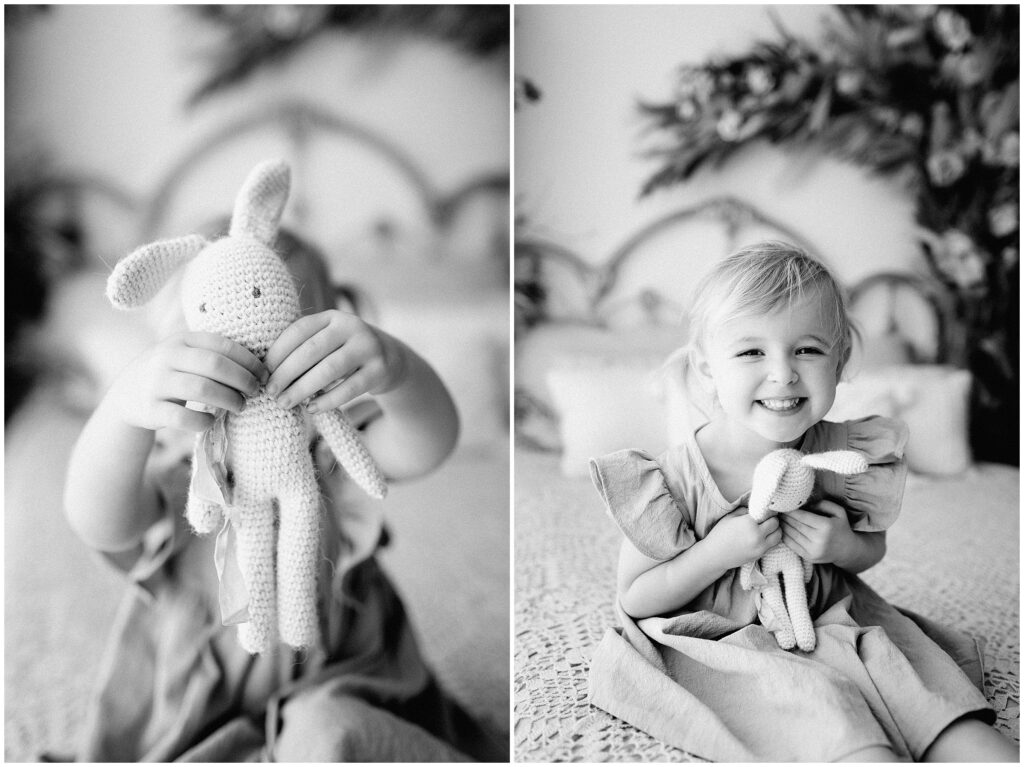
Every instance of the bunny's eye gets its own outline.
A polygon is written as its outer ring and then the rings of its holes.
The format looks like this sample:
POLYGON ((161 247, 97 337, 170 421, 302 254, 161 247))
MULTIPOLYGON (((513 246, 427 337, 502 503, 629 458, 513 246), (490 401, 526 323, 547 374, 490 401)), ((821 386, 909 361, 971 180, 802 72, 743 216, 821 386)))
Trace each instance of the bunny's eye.
POLYGON ((259 298, 261 295, 261 291, 259 287, 253 287, 252 294, 254 298, 259 298))
POLYGON ((202 313, 206 313, 206 306, 205 302, 200 304, 199 308, 199 312, 202 313))

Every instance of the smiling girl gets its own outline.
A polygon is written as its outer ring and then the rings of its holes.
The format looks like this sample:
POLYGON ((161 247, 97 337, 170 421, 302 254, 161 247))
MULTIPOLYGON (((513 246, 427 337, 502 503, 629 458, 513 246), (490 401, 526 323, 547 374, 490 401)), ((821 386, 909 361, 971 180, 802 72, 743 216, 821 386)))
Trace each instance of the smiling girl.
POLYGON ((713 761, 1017 761, 1017 749, 989 726, 995 717, 977 686, 952 658, 978 663, 972 640, 893 608, 856 576, 884 557, 886 532, 899 515, 906 473, 903 452, 908 430, 897 420, 875 417, 841 423, 825 421, 851 350, 852 334, 842 291, 828 270, 801 250, 785 243, 767 242, 747 247, 716 265, 696 289, 690 320, 691 342, 682 357, 690 389, 706 398, 708 419, 682 443, 656 458, 638 450, 625 450, 591 461, 591 475, 612 517, 624 534, 619 556, 617 613, 623 628, 607 631, 590 664, 591 702, 676 747, 713 761), (818 642, 810 653, 781 650, 767 626, 761 625, 753 591, 742 588, 738 570, 782 541, 814 567, 807 591, 818 642), (779 447, 811 453, 854 449, 867 459, 868 472, 847 477, 825 474, 805 508, 758 523, 747 512, 751 478, 758 460, 779 447))

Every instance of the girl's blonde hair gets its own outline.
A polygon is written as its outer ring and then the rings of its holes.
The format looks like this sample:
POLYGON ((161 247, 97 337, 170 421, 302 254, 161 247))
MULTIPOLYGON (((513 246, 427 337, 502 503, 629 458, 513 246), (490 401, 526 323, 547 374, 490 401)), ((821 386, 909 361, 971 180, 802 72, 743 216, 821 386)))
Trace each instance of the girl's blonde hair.
POLYGON ((683 362, 683 381, 692 390, 692 375, 698 353, 712 330, 729 320, 769 313, 788 306, 816 290, 824 309, 825 332, 831 340, 838 359, 837 377, 841 375, 850 357, 854 331, 848 314, 845 293, 828 268, 801 248, 782 241, 763 241, 746 246, 717 263, 696 286, 688 315, 688 343, 675 357, 683 362))

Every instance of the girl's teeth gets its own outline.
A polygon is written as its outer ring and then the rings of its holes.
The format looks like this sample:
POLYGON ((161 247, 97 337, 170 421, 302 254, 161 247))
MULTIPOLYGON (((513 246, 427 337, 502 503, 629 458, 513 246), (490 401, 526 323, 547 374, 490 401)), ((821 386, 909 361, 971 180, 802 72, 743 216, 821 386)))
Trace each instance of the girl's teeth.
POLYGON ((789 410, 797 407, 800 402, 800 398, 792 398, 788 399, 766 399, 760 401, 762 405, 771 410, 780 411, 789 410))

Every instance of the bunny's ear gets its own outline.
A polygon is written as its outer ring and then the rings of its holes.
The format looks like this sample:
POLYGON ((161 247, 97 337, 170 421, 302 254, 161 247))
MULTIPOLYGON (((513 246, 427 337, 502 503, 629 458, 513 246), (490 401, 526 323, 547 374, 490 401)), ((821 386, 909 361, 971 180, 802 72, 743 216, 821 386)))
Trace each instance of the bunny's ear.
POLYGON ((174 272, 204 248, 207 242, 201 235, 188 235, 183 237, 156 242, 140 247, 118 262, 107 281, 106 296, 116 308, 127 309, 140 306, 151 300, 174 272))
POLYGON ((806 455, 801 459, 801 463, 815 469, 825 470, 844 475, 851 475, 863 473, 868 469, 868 463, 861 453, 848 450, 840 450, 806 455))
POLYGON ((762 521, 767 517, 766 513, 779 484, 789 467, 789 461, 786 451, 773 451, 762 458, 755 468, 752 481, 751 493, 748 503, 748 511, 757 521, 762 521))
POLYGON ((273 245, 278 231, 278 227, 290 190, 290 168, 283 160, 268 160, 257 165, 250 173, 238 194, 233 212, 229 235, 234 236, 243 235, 251 237, 269 246, 273 245))

